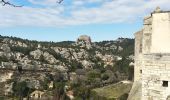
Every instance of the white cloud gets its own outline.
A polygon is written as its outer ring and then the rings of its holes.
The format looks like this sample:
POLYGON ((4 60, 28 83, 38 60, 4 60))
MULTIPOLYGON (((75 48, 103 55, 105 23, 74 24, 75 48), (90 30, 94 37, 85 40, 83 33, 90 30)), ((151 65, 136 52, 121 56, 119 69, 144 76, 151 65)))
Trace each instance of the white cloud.
POLYGON ((85 4, 95 3, 99 3, 106 2, 109 0, 73 0, 73 5, 77 6, 81 6, 85 4))
POLYGON ((57 25, 57 24, 60 20, 60 18, 59 18, 61 11, 62 13, 62 8, 58 9, 60 8, 55 9, 53 8, 33 8, 27 7, 19 8, 7 7, 3 6, 5 7, 0 7, 0 13, 1 11, 0 20, 0 26, 19 26, 17 25, 22 26, 22 25, 27 26, 52 26, 57 25))
POLYGON ((57 4, 57 0, 28 0, 30 3, 40 5, 44 5, 48 6, 51 5, 49 6, 56 5, 57 4))
MULTIPOLYGON (((65 5, 63 4, 59 6, 53 6, 54 2, 57 2, 54 0, 29 0, 31 3, 36 4, 42 5, 49 4, 45 7, 41 8, 25 7, 27 6, 20 8, 15 8, 7 6, 0 6, 0 13, 1 11, 0 18, 0 26, 10 27, 15 26, 35 26, 52 27, 56 27, 70 25, 95 24, 111 23, 128 22, 132 22, 137 19, 143 17, 146 13, 149 14, 149 12, 153 10, 156 6, 159 6, 165 10, 170 10, 170 5, 169 7, 170 1, 168 0, 110 0, 112 1, 106 0, 108 1, 100 0, 73 0, 70 4, 72 5, 65 5), (98 3, 100 2, 101 4, 97 6, 89 7, 85 6, 84 3, 98 3), (78 2, 80 3, 75 4, 73 3, 78 2)), ((67 0, 64 1, 67 2, 67 0)))

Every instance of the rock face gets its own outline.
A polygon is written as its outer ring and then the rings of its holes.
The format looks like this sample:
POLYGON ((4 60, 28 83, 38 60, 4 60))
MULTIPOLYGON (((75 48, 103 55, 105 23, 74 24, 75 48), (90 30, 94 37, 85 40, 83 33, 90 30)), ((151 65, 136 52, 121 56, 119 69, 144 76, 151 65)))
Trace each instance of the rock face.
POLYGON ((40 59, 40 58, 43 53, 41 50, 38 49, 29 53, 31 54, 29 55, 33 56, 34 59, 40 59))
POLYGON ((59 62, 59 61, 56 60, 52 54, 51 56, 48 52, 44 52, 43 56, 45 57, 43 58, 51 64, 55 64, 59 62))
POLYGON ((19 41, 11 40, 10 38, 6 38, 4 39, 3 39, 2 43, 3 41, 3 43, 17 46, 28 47, 25 43, 19 41))
MULTIPOLYGON (((11 91, 11 83, 19 84, 21 82, 26 82, 28 87, 32 89, 48 90, 46 86, 49 81, 59 81, 63 80, 68 82, 72 81, 73 83, 84 82, 86 84, 90 84, 87 82, 92 82, 91 79, 94 78, 96 84, 102 85, 104 84, 108 85, 121 80, 128 79, 124 72, 118 71, 111 71, 118 61, 122 63, 120 58, 122 58, 122 54, 125 50, 129 51, 122 45, 133 47, 133 39, 128 39, 128 41, 121 40, 121 42, 113 41, 91 42, 91 38, 87 35, 83 35, 78 38, 76 42, 71 41, 57 42, 59 43, 51 42, 45 42, 31 41, 18 38, 6 37, 0 36, 0 70, 0 86, 0 94, 4 95, 5 91, 7 92, 11 91), (97 77, 93 77, 93 74, 97 75, 97 77), (5 70, 12 70, 10 72, 5 70), (20 68, 23 71, 19 71, 20 68), (5 86, 8 82, 9 84, 5 86)), ((127 61, 130 55, 134 55, 131 53, 126 55, 127 61)))
POLYGON ((82 60, 82 65, 86 68, 84 69, 92 68, 93 64, 92 62, 85 60, 83 62, 82 60))
POLYGON ((87 44, 91 44, 91 38, 89 36, 85 35, 81 35, 77 40, 77 43, 83 41, 87 44))
POLYGON ((11 51, 10 47, 6 44, 3 44, 1 47, 1 49, 5 52, 9 53, 11 51))
MULTIPOLYGON (((142 91, 142 95, 140 95, 141 100, 167 100, 167 99, 170 94, 170 88, 169 83, 170 79, 169 74, 170 76, 170 12, 168 11, 162 11, 158 8, 149 16, 145 17, 144 21, 144 25, 143 29, 135 34, 135 68, 134 72, 135 76, 134 81, 134 85, 132 89, 130 94, 131 94, 135 93, 136 89, 134 88, 137 86, 143 88, 137 88, 142 90, 138 90, 138 91, 142 91), (141 82, 141 86, 138 86, 138 82, 141 82)), ((128 100, 136 100, 138 99, 134 99, 132 96, 128 98, 130 99, 128 100)))
POLYGON ((91 38, 89 36, 85 35, 81 35, 77 40, 76 44, 77 42, 77 44, 82 46, 83 47, 91 48, 92 42, 91 43, 91 38))
POLYGON ((7 73, 1 73, 0 80, 0 82, 3 82, 8 81, 6 80, 13 78, 11 76, 14 74, 11 72, 7 73))

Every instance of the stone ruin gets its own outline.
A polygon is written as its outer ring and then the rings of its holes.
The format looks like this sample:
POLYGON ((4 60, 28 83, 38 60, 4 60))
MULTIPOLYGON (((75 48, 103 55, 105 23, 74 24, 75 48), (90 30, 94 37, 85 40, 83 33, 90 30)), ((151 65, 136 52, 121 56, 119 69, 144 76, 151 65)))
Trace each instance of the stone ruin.
POLYGON ((146 16, 144 19, 143 29, 135 33, 135 59, 134 78, 134 83, 128 98, 128 100, 169 100, 170 96, 170 11, 162 11, 158 6, 155 11, 150 14, 152 15, 146 16))
POLYGON ((80 47, 85 47, 89 49, 92 47, 92 44, 90 36, 84 35, 80 35, 82 36, 79 36, 76 42, 76 44, 82 46, 80 47))

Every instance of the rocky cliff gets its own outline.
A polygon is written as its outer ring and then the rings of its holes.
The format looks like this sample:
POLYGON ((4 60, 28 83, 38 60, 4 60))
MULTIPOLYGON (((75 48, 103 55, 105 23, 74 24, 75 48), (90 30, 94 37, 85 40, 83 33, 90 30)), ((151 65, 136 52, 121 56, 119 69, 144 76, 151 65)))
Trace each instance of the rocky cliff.
MULTIPOLYGON (((80 82, 85 82, 80 85, 87 87, 98 87, 109 84, 117 82, 122 80, 133 79, 131 67, 130 66, 133 62, 133 55, 134 39, 120 38, 114 41, 91 42, 91 38, 87 36, 80 36, 76 42, 72 41, 67 41, 55 43, 56 42, 42 42, 26 40, 18 38, 12 37, 8 37, 0 36, 0 67, 1 71, 0 76, 0 83, 2 87, 0 91, 1 91, 0 95, 14 95, 12 96, 21 95, 24 97, 29 94, 30 90, 27 94, 17 94, 18 85, 25 81, 26 87, 30 89, 31 91, 36 90, 42 90, 42 91, 46 90, 50 91, 48 85, 49 87, 50 82, 54 82, 54 86, 62 80, 67 83, 72 84, 77 84, 80 82)), ((78 92, 76 95, 80 96, 78 92)), ((73 86, 71 90, 74 90, 73 86)))

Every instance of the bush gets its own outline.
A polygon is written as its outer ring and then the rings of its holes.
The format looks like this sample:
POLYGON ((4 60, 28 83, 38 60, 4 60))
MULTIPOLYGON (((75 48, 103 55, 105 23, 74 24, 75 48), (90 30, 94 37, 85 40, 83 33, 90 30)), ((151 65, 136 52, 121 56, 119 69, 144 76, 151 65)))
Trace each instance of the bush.
POLYGON ((100 78, 101 77, 101 73, 94 71, 89 71, 87 74, 88 79, 100 78))
POLYGON ((29 90, 31 90, 27 87, 27 83, 24 81, 20 82, 16 82, 16 80, 13 84, 12 90, 13 90, 15 96, 21 97, 25 97, 29 95, 29 90))
POLYGON ((20 52, 26 55, 29 55, 30 52, 35 50, 35 48, 31 47, 26 47, 14 46, 9 47, 11 48, 11 51, 16 52, 20 52))
POLYGON ((105 73, 105 74, 102 75, 102 80, 106 80, 109 79, 109 75, 105 73))

